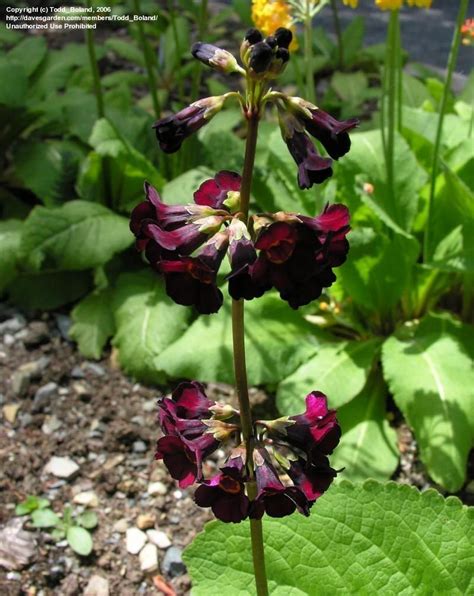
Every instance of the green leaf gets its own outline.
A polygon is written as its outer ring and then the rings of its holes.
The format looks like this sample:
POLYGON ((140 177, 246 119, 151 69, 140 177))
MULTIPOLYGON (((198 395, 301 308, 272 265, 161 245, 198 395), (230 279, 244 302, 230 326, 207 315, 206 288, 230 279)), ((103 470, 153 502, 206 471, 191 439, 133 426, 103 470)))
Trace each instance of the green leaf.
POLYGON ((415 432, 420 449, 420 456, 434 480, 451 492, 459 490, 465 479, 467 457, 472 444, 474 425, 474 403, 473 399, 474 373, 472 367, 474 352, 471 330, 446 314, 442 315, 428 315, 417 326, 407 324, 394 336, 390 337, 383 346, 383 366, 384 374, 396 403, 415 432))
MULTIPOLYGON (((319 343, 315 328, 305 321, 300 314, 290 309, 287 304, 274 295, 268 294, 261 298, 245 304, 246 325, 247 372, 251 385, 274 384, 290 374, 300 365, 316 352, 319 343)), ((195 378, 205 382, 217 381, 229 383, 234 383, 234 375, 232 359, 232 343, 230 301, 226 300, 218 313, 209 317, 201 316, 188 328, 184 334, 166 349, 155 360, 155 367, 173 377, 195 378)))
POLYGON ((355 61, 358 53, 362 50, 365 31, 365 23, 363 17, 358 16, 350 20, 349 24, 345 29, 342 34, 343 54, 344 64, 346 67, 355 61))
POLYGON ((25 500, 20 503, 16 505, 15 510, 16 515, 21 516, 32 512, 38 509, 44 509, 49 506, 50 502, 48 499, 37 497, 30 494, 25 500))
POLYGON ((137 45, 133 42, 111 37, 106 40, 104 45, 107 49, 111 50, 119 56, 130 62, 143 66, 145 65, 145 59, 143 53, 137 45))
POLYGON ((93 547, 93 543, 92 538, 89 532, 85 529, 81 527, 75 526, 71 526, 67 531, 66 538, 71 548, 78 554, 82 556, 88 556, 92 551, 93 547))
POLYGON ((102 351, 107 341, 114 333, 115 329, 113 313, 110 307, 113 292, 108 288, 92 293, 82 300, 73 310, 71 314, 73 322, 70 332, 71 338, 77 341, 79 349, 85 357, 98 359, 101 357, 102 351))
MULTIPOLYGON (((435 112, 428 112, 417 108, 404 107, 402 120, 404 129, 414 132, 423 138, 427 140, 430 144, 434 145, 439 115, 435 112)), ((443 123, 443 131, 441 139, 441 149, 451 149, 465 140, 468 136, 468 128, 465 123, 459 116, 452 114, 446 114, 443 123)))
POLYGON ((419 255, 419 243, 413 238, 394 234, 391 239, 369 228, 362 227, 351 232, 349 236, 351 258, 339 269, 339 280, 346 292, 357 305, 365 311, 374 311, 382 314, 388 312, 398 301, 410 281, 410 272, 419 255))
POLYGON ((22 41, 9 51, 7 55, 10 59, 18 62, 22 64, 28 76, 32 75, 46 55, 47 49, 46 41, 44 37, 36 36, 29 36, 22 39, 22 41))
POLYGON ((369 378, 367 384, 357 397, 337 411, 337 415, 342 431, 341 441, 331 457, 331 464, 335 469, 344 468, 341 477, 352 481, 361 481, 370 478, 381 481, 389 479, 395 471, 398 464, 397 435, 395 430, 391 428, 386 418, 386 389, 383 379, 379 378, 377 373, 369 378))
POLYGON ((127 219, 118 215, 101 205, 84 201, 71 201, 58 208, 35 207, 23 225, 21 250, 30 266, 38 271, 43 266, 79 270, 95 267, 108 261, 114 254, 127 248, 133 240, 127 219))
POLYGON ((416 78, 404 72, 402 81, 403 87, 403 93, 402 95, 404 104, 410 107, 419 108, 427 101, 434 102, 433 98, 423 83, 416 78))
POLYGON ((191 313, 190 309, 175 304, 166 295, 162 279, 151 271, 146 270, 138 273, 122 274, 118 279, 114 297, 113 307, 117 332, 112 343, 118 348, 119 361, 125 372, 141 380, 151 382, 164 382, 165 376, 158 371, 154 363, 156 357, 184 333, 191 313))
POLYGON ((14 219, 0 222, 0 294, 16 275, 19 248, 21 237, 21 221, 14 219))
POLYGON ((32 523, 35 527, 40 528, 48 528, 56 526, 60 522, 60 518, 50 509, 43 508, 45 509, 37 509, 32 512, 31 517, 32 523))
MULTIPOLYGON (((386 182, 386 171, 380 130, 356 133, 351 135, 352 144, 351 150, 338 164, 339 175, 349 197, 354 193, 354 187, 364 174, 365 182, 371 183, 374 187, 373 200, 378 206, 377 214, 382 210, 390 220, 394 222, 407 233, 411 232, 412 225, 417 212, 419 193, 427 178, 427 174, 418 163, 414 154, 410 149, 406 141, 399 134, 395 135, 394 160, 394 180, 393 199, 386 182)), ((352 211, 356 211, 357 203, 352 203, 352 211)))
POLYGON ((314 355, 294 372, 280 383, 277 392, 277 405, 281 413, 285 415, 293 414, 304 409, 304 399, 307 394, 315 390, 321 391, 327 395, 330 407, 337 408, 350 401, 362 390, 366 382, 380 343, 377 339, 363 341, 350 341, 326 343, 322 344, 314 355))
POLYGON ((163 188, 162 193, 162 200, 166 203, 171 205, 176 204, 190 203, 194 201, 193 194, 206 179, 213 178, 215 174, 211 169, 204 166, 201 166, 187 171, 166 184, 163 188))
MULTIPOLYGON (((420 493, 417 489, 391 482, 386 484, 368 481, 362 486, 353 485, 346 481, 332 487, 316 504, 309 519, 297 514, 283 519, 265 518, 263 524, 266 563, 270 595, 287 596, 346 594, 468 594, 474 590, 472 568, 472 537, 474 527, 472 511, 454 497, 444 499, 433 489, 420 493)), ((229 524, 213 521, 206 528, 185 551, 184 560, 191 576, 194 596, 221 596, 224 585, 228 594, 255 595, 251 552, 249 523, 229 524)))
POLYGON ((51 271, 45 272, 18 275, 7 287, 10 300, 21 308, 27 310, 52 310, 73 302, 85 295, 90 289, 92 280, 89 272, 65 272, 51 271))
POLYGON ((26 70, 21 62, 12 60, 5 57, 0 57, 0 79, 3 83, 0 87, 0 104, 17 107, 23 103, 26 97, 28 83, 26 70))
POLYGON ((92 511, 86 511, 76 517, 76 522, 81 526, 87 529, 93 529, 98 525, 98 521, 96 513, 92 511))
POLYGON ((331 81, 331 86, 341 100, 341 101, 345 103, 344 110, 342 117, 346 116, 345 112, 349 112, 357 107, 364 101, 368 87, 368 80, 366 75, 361 70, 353 73, 344 73, 336 71, 333 75, 331 81))

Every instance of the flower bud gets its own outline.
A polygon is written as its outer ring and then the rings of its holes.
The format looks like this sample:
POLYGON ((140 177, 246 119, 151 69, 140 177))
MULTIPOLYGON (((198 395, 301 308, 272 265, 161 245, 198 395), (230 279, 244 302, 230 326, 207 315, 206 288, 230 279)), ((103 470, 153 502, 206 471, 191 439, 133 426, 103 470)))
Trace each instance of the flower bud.
POLYGON ((281 27, 276 30, 274 34, 277 41, 278 47, 281 48, 288 49, 293 37, 292 31, 286 28, 281 27))
POLYGON ((242 70, 234 56, 229 52, 211 44, 201 42, 197 42, 192 47, 191 54, 203 63, 223 73, 242 72, 242 70))
POLYGON ((250 51, 250 57, 248 65, 253 72, 257 74, 262 74, 266 71, 269 66, 271 62, 273 57, 273 53, 271 48, 266 42, 260 42, 254 45, 253 45, 250 51))
POLYGON ((234 408, 229 404, 221 403, 222 402, 217 402, 209 408, 213 415, 213 420, 225 420, 230 418, 235 415, 239 415, 239 411, 234 408))
POLYGON ((258 43, 263 41, 263 37, 261 32, 255 28, 250 28, 246 33, 243 41, 240 48, 240 55, 242 62, 244 66, 248 66, 249 52, 250 48, 254 45, 258 43))
POLYGON ((205 424, 208 428, 205 433, 212 435, 216 440, 221 441, 225 441, 231 438, 231 437, 236 431, 241 430, 239 426, 235 424, 231 424, 223 422, 224 421, 209 419, 211 420, 202 420, 203 424, 205 424))

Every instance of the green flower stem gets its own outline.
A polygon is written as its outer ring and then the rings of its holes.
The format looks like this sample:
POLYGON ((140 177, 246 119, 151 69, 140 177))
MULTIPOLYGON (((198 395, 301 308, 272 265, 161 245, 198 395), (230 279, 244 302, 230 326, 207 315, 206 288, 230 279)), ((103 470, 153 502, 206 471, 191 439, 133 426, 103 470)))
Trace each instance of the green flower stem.
POLYGON ((306 95, 308 100, 312 103, 316 103, 316 97, 314 81, 313 60, 312 29, 312 23, 311 4, 310 0, 306 0, 306 9, 304 21, 304 57, 306 69, 306 95))
MULTIPOLYGON (((95 48, 94 34, 92 29, 86 29, 85 31, 86 43, 88 50, 90 66, 93 80, 93 84, 98 116, 101 119, 105 117, 105 111, 103 95, 95 48)), ((108 158, 104 157, 102 159, 102 173, 105 198, 105 204, 110 207, 112 203, 112 191, 110 170, 110 166, 108 158)), ((92 6, 91 0, 88 0, 87 5, 90 9, 92 6)))
MULTIPOLYGON (((207 27, 208 11, 208 0, 202 0, 198 20, 198 39, 201 40, 204 38, 206 31, 207 27)), ((191 98, 195 98, 198 94, 201 82, 202 68, 200 64, 196 61, 193 79, 191 89, 191 98)))
MULTIPOLYGON (((144 56, 149 88, 152 100, 155 116, 159 120, 161 113, 161 107, 159 101, 157 90, 157 86, 155 74, 155 67, 151 53, 151 49, 145 34, 144 26, 142 21, 137 21, 138 32, 144 56)), ((134 10, 137 15, 141 14, 140 0, 134 0, 134 10)))
POLYGON ((436 180, 438 172, 439 162, 439 157, 443 124, 449 94, 451 87, 452 77, 456 63, 461 39, 461 27, 467 13, 468 0, 460 0, 459 9, 452 42, 447 67, 447 73, 441 101, 433 155, 431 171, 430 190, 428 205, 427 220, 424 237, 423 252, 424 262, 429 262, 431 258, 431 230, 433 222, 433 208, 436 180))
POLYGON ((339 69, 342 69, 344 64, 344 60, 343 43, 341 26, 340 22, 339 13, 337 5, 337 0, 331 0, 331 5, 333 14, 334 26, 337 40, 338 50, 338 65, 339 69))
POLYGON ((387 121, 388 130, 387 135, 386 167, 387 173, 387 184, 391 199, 393 205, 395 201, 394 190, 394 153, 396 120, 396 101, 397 61, 398 63, 396 50, 397 46, 397 31, 399 24, 399 16, 397 10, 391 10, 388 30, 387 57, 388 72, 385 74, 388 78, 387 85, 388 98, 387 121))
POLYGON ((403 62, 401 40, 400 22, 398 18, 397 21, 395 34, 396 50, 396 73, 397 95, 397 129, 401 134, 402 127, 403 83, 403 62))
MULTIPOLYGON (((247 453, 251 455, 253 444, 253 428, 250 403, 249 399, 246 366, 245 345, 244 300, 232 300, 232 318, 233 352, 235 379, 240 411, 242 433, 247 449, 247 453)), ((247 222, 253 170, 255 158, 259 118, 259 114, 250 110, 247 114, 248 125, 244 163, 241 188, 241 210, 245 221, 247 222)), ((265 566, 262 520, 250 520, 252 551, 256 588, 258 596, 268 596, 268 591, 265 566)), ((252 466, 250 465, 251 481, 247 483, 247 490, 250 501, 256 498, 256 487, 253 478, 252 466)))

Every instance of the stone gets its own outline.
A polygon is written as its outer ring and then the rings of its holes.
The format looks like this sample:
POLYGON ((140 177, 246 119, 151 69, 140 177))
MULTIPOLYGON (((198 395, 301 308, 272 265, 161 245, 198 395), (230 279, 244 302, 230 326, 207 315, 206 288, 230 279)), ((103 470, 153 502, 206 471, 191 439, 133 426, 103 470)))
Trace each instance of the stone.
POLYGON ((91 576, 84 592, 84 596, 109 596, 109 583, 107 579, 101 576, 95 574, 91 576))
POLYGON ((83 379, 85 375, 81 367, 79 366, 74 366, 70 374, 72 378, 77 379, 83 379))
POLYGON ((137 517, 137 521, 136 524, 139 529, 142 530, 153 528, 156 520, 154 515, 149 513, 144 513, 146 514, 141 514, 137 517))
POLYGON ((7 347, 11 347, 15 342, 15 336, 12 335, 7 333, 3 337, 3 344, 7 347))
POLYGON ((147 493, 152 496, 160 495, 163 496, 167 494, 168 490, 165 484, 159 481, 148 484, 147 493))
POLYGON ((67 341, 71 341, 69 333, 70 329, 72 325, 72 321, 70 317, 66 315, 62 314, 56 314, 55 317, 57 326, 63 339, 67 341))
POLYGON ((90 362, 85 362, 83 365, 83 369, 92 373, 97 376, 103 376, 105 375, 105 371, 103 367, 96 363, 90 362))
POLYGON ((182 559, 182 550, 174 545, 167 550, 162 563, 162 569, 163 573, 171 578, 180 576, 186 573, 187 570, 182 559))
POLYGON ((31 412, 36 413, 42 411, 46 407, 50 405, 52 399, 58 392, 58 386, 55 382, 50 382, 45 385, 41 387, 36 391, 33 402, 31 412))
POLYGON ((154 412, 157 408, 157 400, 155 399, 150 399, 143 403, 143 410, 144 412, 149 413, 154 412))
POLYGON ((53 475, 59 478, 69 479, 75 476, 79 470, 79 465, 71 459, 67 457, 61 457, 53 456, 47 464, 45 468, 45 472, 53 475))
POLYGON ((23 338, 23 343, 27 349, 31 349, 39 346, 50 341, 50 335, 48 326, 45 322, 41 321, 34 321, 29 324, 24 337, 23 338))
POLYGON ((139 557, 140 567, 143 572, 152 572, 158 570, 158 549, 154 544, 148 543, 143 548, 140 552, 139 557))
POLYGON ((37 551, 37 545, 33 533, 24 531, 22 527, 24 519, 18 518, 13 518, 7 525, 0 529, 0 566, 10 571, 15 571, 20 570, 31 564, 36 557, 37 551))
POLYGON ((114 532, 123 533, 127 532, 128 527, 128 523, 126 519, 125 518, 121 518, 116 522, 114 523, 113 528, 114 532))
POLYGON ((126 530, 126 546, 127 552, 134 555, 138 554, 147 542, 147 537, 144 532, 137 528, 133 527, 126 530))
POLYGON ((143 453, 147 451, 147 446, 143 441, 139 440, 133 443, 132 448, 135 453, 143 453))
POLYGON ((0 323, 0 335, 8 334, 12 334, 16 333, 22 329, 26 326, 26 320, 21 314, 17 314, 12 317, 0 323))
POLYGON ((15 422, 18 411, 20 409, 21 405, 22 404, 12 403, 11 404, 7 404, 3 406, 2 410, 5 420, 11 424, 15 422))
POLYGON ((166 549, 171 546, 171 542, 169 538, 165 532, 153 529, 149 529, 146 533, 150 542, 151 542, 161 549, 166 549))
POLYGON ((41 429, 43 433, 47 435, 51 435, 62 427, 62 422, 56 416, 52 415, 46 417, 41 429))
POLYGON ((99 501, 98 497, 94 491, 85 491, 79 493, 74 496, 73 501, 74 503, 85 506, 85 507, 94 508, 99 506, 99 501))
POLYGON ((90 401, 92 397, 92 391, 88 384, 84 382, 77 381, 72 384, 72 388, 77 395, 81 401, 86 402, 90 401))

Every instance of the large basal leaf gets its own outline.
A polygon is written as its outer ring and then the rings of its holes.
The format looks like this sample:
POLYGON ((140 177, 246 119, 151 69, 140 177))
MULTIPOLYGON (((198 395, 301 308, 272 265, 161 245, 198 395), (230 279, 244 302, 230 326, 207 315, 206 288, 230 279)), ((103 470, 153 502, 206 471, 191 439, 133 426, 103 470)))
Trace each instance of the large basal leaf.
POLYGON ((71 313, 73 324, 70 330, 70 335, 78 344, 80 352, 86 357, 98 359, 101 357, 102 351, 107 341, 113 334, 115 329, 113 312, 111 308, 111 301, 114 293, 108 287, 99 291, 92 293, 85 298, 75 307, 71 313))
POLYGON ((349 234, 350 250, 350 257, 339 270, 339 279, 348 296, 363 310, 375 311, 383 314, 389 311, 397 302, 410 281, 410 272, 417 259, 419 252, 419 245, 416 239, 394 233, 391 239, 372 229, 362 227, 355 230, 349 234))
POLYGON ((385 211, 386 217, 406 232, 410 232, 417 211, 419 191, 427 179, 427 174, 418 163, 415 156, 404 139, 399 134, 395 135, 394 156, 394 182, 393 195, 389 190, 386 180, 386 170, 380 129, 367 132, 355 133, 351 135, 352 144, 350 152, 342 159, 338 165, 341 177, 349 197, 353 194, 356 183, 356 178, 360 177, 361 173, 365 175, 365 181, 374 185, 373 200, 378 206, 378 211, 385 211))
POLYGON ((451 492, 459 490, 465 479, 467 457, 472 444, 474 425, 474 373, 472 363, 474 355, 474 345, 472 339, 472 330, 446 315, 427 315, 418 326, 407 325, 386 341, 383 347, 383 366, 384 374, 396 403, 414 430, 420 449, 420 455, 433 479, 451 492))
MULTIPOLYGON (((305 518, 297 514, 283 519, 264 518, 263 523, 266 564, 270 595, 287 596, 350 594, 469 594, 474 590, 472 568, 472 535, 474 531, 473 510, 466 507, 455 497, 444 499, 433 489, 420 493, 417 489, 393 483, 381 484, 371 480, 360 486, 345 482, 333 487, 316 504, 310 517, 305 518)), ((248 522, 236 525, 213 521, 206 528, 185 551, 184 558, 192 579, 194 596, 219 596, 223 593, 246 595, 255 594, 248 522)))
MULTIPOLYGON (((290 374, 302 363, 314 354, 319 343, 314 328, 303 319, 300 314, 290 309, 288 305, 275 296, 268 294, 258 300, 247 302, 245 306, 245 322, 248 376, 250 384, 275 384, 290 374)), ((234 383, 234 374, 232 356, 232 340, 230 300, 225 299, 223 306, 216 315, 199 317, 180 338, 160 355, 155 361, 155 366, 173 377, 185 377, 207 382, 217 381, 228 383, 234 383)))
POLYGON ((51 272, 23 273, 16 276, 6 289, 11 301, 24 310, 52 310, 76 301, 84 296, 90 289, 92 282, 90 273, 86 271, 49 271, 51 272))
POLYGON ((32 75, 33 73, 40 64, 46 55, 47 51, 47 46, 45 38, 41 36, 28 36, 23 38, 21 42, 16 45, 9 51, 7 55, 9 59, 16 61, 22 64, 28 76, 32 75))
POLYGON ((349 403, 338 409, 337 415, 342 431, 341 441, 331 457, 331 465, 336 469, 345 468, 339 477, 353 481, 361 481, 370 478, 381 481, 389 479, 397 468, 398 462, 397 436, 395 431, 389 424, 386 418, 386 387, 378 372, 373 374, 359 395, 349 403))
MULTIPOLYGON (((403 127, 415 133, 426 140, 432 145, 434 145, 439 115, 437 112, 430 112, 414 108, 404 107, 402 121, 403 127)), ((468 136, 468 128, 461 118, 453 114, 447 114, 444 119, 443 126, 443 132, 441 140, 441 149, 451 149, 465 140, 468 136)))
POLYGON ((2 55, 0 58, 0 79, 2 83, 0 87, 0 103, 7 106, 18 107, 25 100, 28 84, 27 73, 25 68, 22 63, 16 60, 12 60, 2 55))
POLYGON ((327 395, 330 407, 337 408, 350 401, 361 391, 365 384, 373 362, 378 351, 379 341, 374 339, 365 341, 351 341, 324 343, 319 347, 314 355, 294 372, 279 384, 277 392, 277 405, 282 415, 288 415, 304 410, 304 397, 313 390, 321 391, 327 395))
POLYGON ((15 219, 0 221, 0 294, 15 276, 17 267, 18 253, 20 244, 21 234, 21 221, 15 219))
POLYGON ((53 266, 58 269, 68 269, 77 270, 95 267, 108 261, 112 256, 128 247, 132 242, 133 238, 129 230, 129 224, 127 219, 116 214, 100 204, 83 201, 71 201, 58 208, 35 207, 23 225, 22 234, 21 250, 29 265, 37 270, 43 265, 48 267, 53 266))
POLYGON ((193 196, 195 192, 203 182, 207 179, 213 178, 215 174, 211 169, 204 166, 201 166, 187 171, 164 185, 162 192, 162 198, 165 203, 170 204, 181 204, 192 203, 194 200, 193 196))
POLYGON ((151 382, 163 382, 165 378, 157 369, 154 363, 156 357, 184 333, 191 313, 190 309, 175 304, 166 296, 162 279, 151 271, 146 270, 138 273, 122 274, 118 279, 112 306, 114 313, 117 332, 112 342, 118 349, 119 361, 125 372, 141 380, 151 382))

